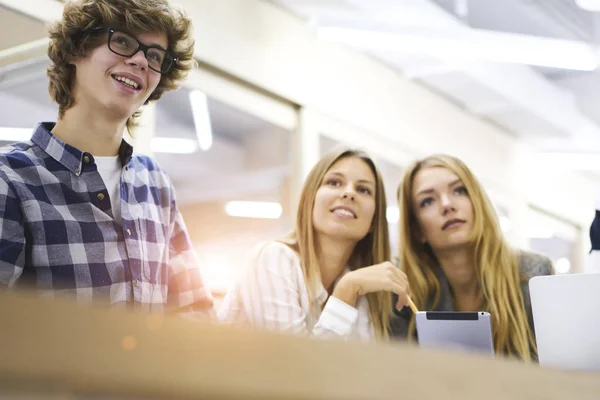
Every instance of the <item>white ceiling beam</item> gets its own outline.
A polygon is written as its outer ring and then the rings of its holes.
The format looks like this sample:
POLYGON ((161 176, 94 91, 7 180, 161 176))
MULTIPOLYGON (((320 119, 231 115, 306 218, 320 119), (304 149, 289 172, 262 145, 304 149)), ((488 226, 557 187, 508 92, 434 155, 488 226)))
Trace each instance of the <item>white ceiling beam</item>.
POLYGON ((47 61, 47 51, 49 40, 48 38, 43 38, 9 48, 0 50, 0 67, 7 66, 23 62, 23 61, 27 62, 32 59, 36 59, 40 57, 45 57, 47 61))
POLYGON ((519 64, 587 71, 594 71, 599 65, 598 49, 590 44, 573 40, 557 39, 510 33, 489 31, 476 29, 446 29, 385 24, 375 22, 339 21, 335 23, 324 21, 317 21, 317 34, 320 39, 353 46, 363 49, 423 53, 451 61, 462 60, 470 61, 478 60, 519 64))
POLYGON ((0 63, 5 59, 10 58, 17 57, 24 53, 34 52, 38 52, 41 50, 46 50, 48 46, 49 42, 49 38, 43 38, 36 40, 16 46, 6 49, 0 50, 0 63))

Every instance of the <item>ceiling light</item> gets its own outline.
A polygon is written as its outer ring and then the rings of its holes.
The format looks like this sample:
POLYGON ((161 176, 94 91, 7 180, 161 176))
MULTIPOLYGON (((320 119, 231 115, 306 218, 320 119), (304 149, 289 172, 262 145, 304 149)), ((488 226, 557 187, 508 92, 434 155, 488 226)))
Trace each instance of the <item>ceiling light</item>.
POLYGON ((282 213, 282 207, 279 203, 273 202, 238 201, 231 201, 225 204, 225 211, 229 216, 238 217, 270 219, 279 219, 282 213))
POLYGON ((202 92, 198 90, 192 90, 189 95, 192 112, 198 143, 201 150, 206 151, 210 149, 212 145, 213 139, 212 129, 210 115, 207 100, 207 96, 202 92))

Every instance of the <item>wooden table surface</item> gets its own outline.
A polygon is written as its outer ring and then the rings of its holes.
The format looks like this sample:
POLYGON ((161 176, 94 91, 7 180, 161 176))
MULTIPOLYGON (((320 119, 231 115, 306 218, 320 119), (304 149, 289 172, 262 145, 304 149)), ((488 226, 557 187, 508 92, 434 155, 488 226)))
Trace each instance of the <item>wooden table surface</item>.
POLYGON ((81 307, 66 301, 48 300, 3 294, 0 299, 0 397, 21 394, 36 395, 40 398, 70 399, 76 396, 161 399, 345 399, 458 399, 462 400, 527 399, 600 399, 600 374, 555 370, 516 362, 463 354, 421 350, 407 344, 369 344, 301 338, 214 324, 208 321, 193 321, 175 317, 148 316, 121 310, 81 307))

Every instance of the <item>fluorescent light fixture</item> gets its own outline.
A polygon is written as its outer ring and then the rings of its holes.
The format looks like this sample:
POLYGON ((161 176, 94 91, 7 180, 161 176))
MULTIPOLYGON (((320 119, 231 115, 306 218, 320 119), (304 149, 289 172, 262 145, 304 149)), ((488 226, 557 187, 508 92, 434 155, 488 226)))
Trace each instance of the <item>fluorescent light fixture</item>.
POLYGON ((152 152, 157 153, 191 154, 197 151, 198 145, 196 141, 192 139, 178 138, 170 138, 156 137, 152 139, 150 144, 152 152))
POLYGON ((198 143, 201 150, 206 151, 211 148, 213 141, 212 127, 211 122, 206 95, 202 92, 198 90, 192 90, 189 95, 192 112, 198 143))
POLYGON ((387 206, 386 214, 386 218, 388 223, 393 224, 395 224, 399 222, 400 213, 399 211, 399 207, 392 206, 388 207, 387 206))
POLYGON ((472 29, 441 31, 414 28, 401 30, 384 30, 331 26, 318 27, 317 34, 320 39, 344 44, 369 50, 380 50, 403 51, 428 54, 443 59, 457 61, 466 61, 483 60, 587 71, 594 71, 599 65, 598 50, 586 43, 571 40, 555 39, 519 34, 496 32, 472 29))
POLYGON ((282 206, 276 202, 266 202, 244 201, 231 201, 225 204, 225 211, 229 216, 250 218, 271 219, 279 219, 282 213, 282 206))
POLYGON ((27 141, 31 139, 33 133, 33 129, 27 128, 0 127, 0 141, 17 142, 23 141, 27 141))

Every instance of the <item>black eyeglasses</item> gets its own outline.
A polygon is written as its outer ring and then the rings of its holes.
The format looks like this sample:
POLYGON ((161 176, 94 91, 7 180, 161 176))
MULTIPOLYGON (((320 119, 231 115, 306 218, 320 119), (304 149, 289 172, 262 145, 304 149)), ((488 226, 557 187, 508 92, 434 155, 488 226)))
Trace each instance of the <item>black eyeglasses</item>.
POLYGON ((148 66, 153 70, 162 74, 168 73, 177 62, 179 60, 169 52, 155 45, 149 46, 142 43, 137 39, 129 34, 110 28, 96 28, 90 32, 108 32, 108 41, 107 39, 108 48, 115 54, 125 57, 131 57, 141 50, 144 54, 148 62, 148 66))

